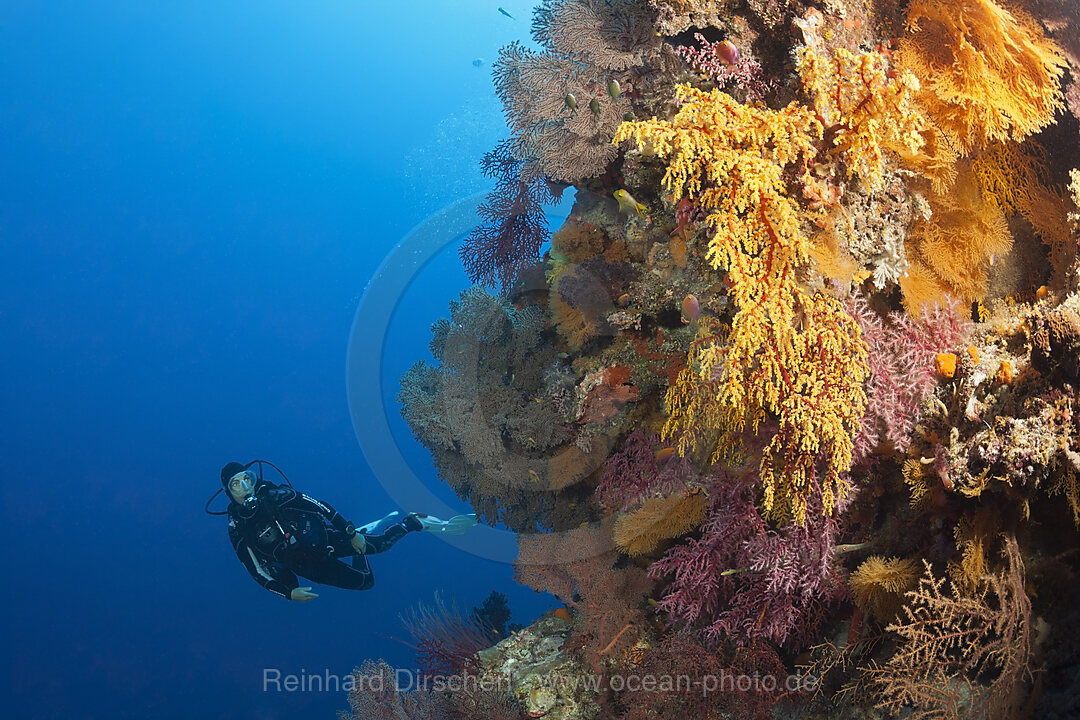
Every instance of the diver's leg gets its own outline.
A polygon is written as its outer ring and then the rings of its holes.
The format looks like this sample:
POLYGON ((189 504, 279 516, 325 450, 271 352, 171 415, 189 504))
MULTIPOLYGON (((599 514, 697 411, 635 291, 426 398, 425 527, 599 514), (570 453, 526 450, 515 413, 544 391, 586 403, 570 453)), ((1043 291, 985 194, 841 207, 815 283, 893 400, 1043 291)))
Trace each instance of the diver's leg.
POLYGON ((398 513, 393 513, 389 516, 370 525, 379 532, 374 533, 364 532, 367 547, 365 555, 382 553, 389 549, 399 540, 411 532, 419 532, 424 528, 415 514, 402 515, 398 513), (391 517, 395 518, 396 522, 389 524, 382 523, 391 517))

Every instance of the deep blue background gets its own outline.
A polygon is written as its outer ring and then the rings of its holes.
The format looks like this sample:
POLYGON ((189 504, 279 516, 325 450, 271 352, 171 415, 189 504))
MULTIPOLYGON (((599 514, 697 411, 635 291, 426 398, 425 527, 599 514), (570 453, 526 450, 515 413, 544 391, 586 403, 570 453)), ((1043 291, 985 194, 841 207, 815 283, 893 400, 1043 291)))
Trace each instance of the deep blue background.
MULTIPOLYGON (((510 594, 517 621, 528 622, 548 601, 512 584, 510 568, 474 558, 425 535, 406 538, 392 553, 373 559, 378 586, 363 595, 329 588, 305 605, 283 602, 252 583, 228 547, 223 520, 202 511, 224 461, 266 457, 280 465, 301 489, 331 502, 359 523, 395 508, 367 467, 356 441, 345 394, 345 356, 353 315, 367 279, 402 235, 442 205, 486 188, 475 164, 504 132, 489 78, 498 46, 528 36, 529 3, 502 0, 515 22, 488 3, 234 0, 4 1, 0 5, 0 380, 4 597, 5 718, 331 718, 346 705, 344 695, 262 693, 262 668, 343 674, 369 656, 411 667, 412 651, 387 636, 404 637, 397 615, 444 588, 466 607, 479 603, 493 587, 510 594)), ((428 325, 465 284, 451 249, 401 316, 386 357, 390 376, 427 354, 428 325)), ((406 448, 419 472, 435 478, 423 450, 406 448)))

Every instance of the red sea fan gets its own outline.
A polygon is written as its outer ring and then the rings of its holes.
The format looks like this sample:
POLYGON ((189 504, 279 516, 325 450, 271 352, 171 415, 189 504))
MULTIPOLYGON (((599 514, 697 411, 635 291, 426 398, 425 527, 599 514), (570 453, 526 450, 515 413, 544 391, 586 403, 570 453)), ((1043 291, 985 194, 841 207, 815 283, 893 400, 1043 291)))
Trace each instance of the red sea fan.
POLYGON ((504 141, 483 157, 482 168, 485 175, 496 180, 496 186, 477 210, 483 223, 473 230, 463 243, 459 255, 471 281, 509 290, 522 271, 537 261, 540 249, 551 237, 544 209, 544 204, 558 201, 546 181, 528 171, 527 164, 514 156, 509 139, 504 141))
POLYGON ((421 604, 400 619, 412 637, 417 651, 417 663, 420 670, 427 675, 451 675, 459 673, 468 668, 476 653, 491 646, 496 641, 494 630, 475 617, 467 617, 460 612, 455 602, 448 606, 437 592, 434 605, 428 606, 421 604))

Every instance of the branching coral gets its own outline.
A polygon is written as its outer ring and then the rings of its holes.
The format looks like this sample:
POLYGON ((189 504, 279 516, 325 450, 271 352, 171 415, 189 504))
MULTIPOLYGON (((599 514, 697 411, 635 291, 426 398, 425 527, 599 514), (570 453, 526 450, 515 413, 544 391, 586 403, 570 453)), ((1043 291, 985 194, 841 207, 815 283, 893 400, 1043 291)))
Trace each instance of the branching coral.
POLYGON ((911 707, 911 718, 1009 717, 1023 698, 1024 685, 1032 680, 1030 664, 1034 631, 1031 607, 1025 588, 1025 568, 1016 540, 1010 537, 1005 544, 1005 566, 1000 573, 986 576, 978 594, 969 597, 943 591, 944 579, 935 579, 929 567, 903 609, 903 619, 888 628, 900 636, 901 646, 885 665, 870 669, 870 676, 883 697, 881 705, 895 709, 911 707))
POLYGON ((741 105, 719 90, 708 93, 680 85, 676 96, 682 107, 673 120, 622 124, 614 142, 634 139, 640 149, 669 161, 663 183, 677 201, 685 194, 710 210, 707 222, 714 234, 706 254, 713 267, 725 271, 737 311, 726 344, 702 345, 696 379, 688 374, 668 392, 668 406, 686 408, 702 405, 701 383, 719 382, 713 402, 725 409, 700 417, 675 418, 664 433, 705 420, 721 436, 712 457, 721 458, 747 426, 755 430, 768 413, 778 417, 778 427, 760 461, 764 508, 769 517, 805 523, 807 497, 820 492, 827 513, 847 490, 843 474, 851 464, 851 439, 866 403, 862 385, 866 370, 866 350, 856 325, 835 300, 802 289, 795 271, 809 260, 809 241, 801 231, 798 206, 788 193, 783 173, 791 165, 805 177, 823 126, 807 109, 793 104, 780 111, 741 105), (824 477, 818 477, 818 461, 824 459, 824 477))

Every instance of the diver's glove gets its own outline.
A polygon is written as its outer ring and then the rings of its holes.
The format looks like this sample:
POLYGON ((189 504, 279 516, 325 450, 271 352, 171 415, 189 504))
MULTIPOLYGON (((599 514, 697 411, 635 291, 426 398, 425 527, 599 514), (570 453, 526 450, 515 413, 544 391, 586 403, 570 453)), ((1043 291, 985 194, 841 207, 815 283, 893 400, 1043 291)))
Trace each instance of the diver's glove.
POLYGON ((292 590, 290 594, 290 599, 297 602, 306 602, 319 597, 318 594, 310 592, 311 587, 299 587, 292 590))
POLYGON ((470 514, 458 515, 446 520, 427 515, 417 514, 416 518, 420 522, 422 531, 452 535, 461 535, 478 524, 476 514, 470 514))

